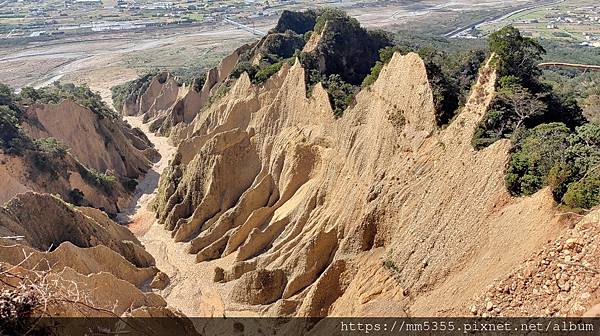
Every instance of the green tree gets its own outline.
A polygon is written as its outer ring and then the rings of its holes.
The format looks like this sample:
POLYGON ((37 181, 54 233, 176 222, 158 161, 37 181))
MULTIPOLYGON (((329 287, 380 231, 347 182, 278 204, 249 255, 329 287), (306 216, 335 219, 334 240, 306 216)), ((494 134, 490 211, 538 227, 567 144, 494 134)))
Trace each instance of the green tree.
POLYGON ((500 77, 505 76, 514 76, 520 79, 525 87, 534 90, 539 86, 538 78, 541 74, 541 70, 536 65, 542 61, 542 57, 546 52, 542 46, 532 38, 522 36, 519 30, 511 26, 507 26, 491 34, 489 38, 489 45, 490 51, 496 54, 496 68, 500 77))
POLYGON ((564 153, 568 146, 568 139, 570 131, 564 124, 558 123, 540 125, 531 130, 527 131, 524 137, 516 144, 508 164, 507 170, 505 178, 507 188, 513 195, 531 195, 548 183, 546 177, 554 166, 564 158, 564 153))
POLYGON ((499 93, 500 97, 506 102, 510 109, 509 120, 514 120, 514 126, 511 127, 513 131, 520 128, 526 120, 543 115, 547 107, 545 103, 541 101, 539 96, 531 93, 523 87, 519 85, 514 85, 510 87, 502 89, 499 93))

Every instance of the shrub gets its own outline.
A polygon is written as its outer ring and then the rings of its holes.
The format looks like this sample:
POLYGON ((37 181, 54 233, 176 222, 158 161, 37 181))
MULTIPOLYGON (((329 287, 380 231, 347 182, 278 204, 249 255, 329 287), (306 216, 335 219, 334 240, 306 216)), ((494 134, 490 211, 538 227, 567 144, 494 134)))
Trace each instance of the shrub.
POLYGON ((16 102, 18 98, 14 93, 12 88, 4 84, 0 83, 0 150, 9 155, 23 155, 26 150, 32 147, 31 141, 24 133, 21 128, 21 119, 23 114, 16 102))
POLYGON ((279 71, 282 67, 284 63, 284 61, 280 61, 280 62, 266 66, 266 67, 262 68, 256 72, 255 77, 254 75, 253 83, 258 84, 264 83, 266 80, 279 71))
POLYGON ((505 178, 507 189, 514 195, 531 195, 541 189, 548 181, 547 177, 553 168, 563 159, 565 151, 568 146, 567 140, 570 133, 569 129, 563 124, 559 123, 543 124, 529 131, 515 146, 511 155, 508 165, 505 178))
POLYGON ((307 31, 309 32, 304 33, 303 37, 305 42, 308 42, 310 39, 313 33, 312 31, 307 31))
POLYGON ((67 153, 67 147, 54 138, 50 137, 49 138, 45 138, 34 140, 34 142, 38 149, 39 150, 59 159, 63 159, 67 153))
POLYGON ((205 106, 210 106, 212 103, 220 98, 225 96, 231 89, 234 83, 235 82, 231 79, 233 78, 228 78, 217 88, 216 92, 209 97, 209 100, 207 105, 205 106))
POLYGON ((337 119, 342 116, 346 108, 351 105, 354 100, 356 93, 359 91, 359 87, 346 82, 338 74, 326 75, 321 74, 318 70, 312 70, 308 72, 307 87, 307 94, 310 94, 317 83, 321 83, 328 94, 329 101, 334 115, 337 119))
POLYGON ((92 184, 103 189, 107 194, 111 194, 118 179, 113 175, 108 173, 102 173, 90 168, 87 168, 83 166, 79 166, 79 172, 83 179, 92 184))
POLYGON ((70 189, 68 196, 69 202, 75 205, 80 206, 84 204, 85 200, 85 196, 82 191, 76 188, 71 190, 70 189))
POLYGON ((568 206, 575 209, 590 209, 600 203, 600 177, 595 173, 589 176, 586 176, 580 180, 569 185, 567 190, 562 199, 563 203, 568 206))
POLYGON ((348 106, 353 102, 355 95, 358 91, 358 87, 352 85, 342 80, 340 75, 335 74, 327 77, 322 81, 323 86, 326 88, 333 111, 335 117, 341 117, 348 106))
POLYGON ((51 103, 55 104, 67 99, 71 100, 89 109, 93 112, 100 118, 114 118, 115 114, 106 104, 98 93, 94 92, 85 84, 77 86, 71 83, 63 84, 54 81, 53 85, 38 89, 27 87, 22 89, 22 92, 18 98, 22 104, 29 105, 36 103, 46 104, 51 103))
POLYGON ((380 61, 377 61, 375 65, 371 68, 371 72, 363 81, 361 85, 362 88, 370 86, 375 83, 375 82, 378 78, 380 73, 383 68, 384 64, 380 61))
POLYGON ((517 77, 513 75, 509 75, 505 76, 499 77, 497 81, 500 87, 501 88, 510 89, 516 87, 522 87, 522 83, 520 79, 517 77))
POLYGON ((258 66, 256 66, 247 61, 241 61, 243 62, 238 62, 232 71, 231 70, 230 77, 233 78, 239 78, 244 72, 248 74, 251 79, 254 78, 254 77, 258 70, 258 66))
POLYGON ((33 145, 28 153, 30 160, 35 168, 43 172, 48 173, 55 178, 62 170, 60 169, 63 160, 67 153, 67 148, 55 139, 53 138, 45 138, 41 139, 33 140, 33 145))

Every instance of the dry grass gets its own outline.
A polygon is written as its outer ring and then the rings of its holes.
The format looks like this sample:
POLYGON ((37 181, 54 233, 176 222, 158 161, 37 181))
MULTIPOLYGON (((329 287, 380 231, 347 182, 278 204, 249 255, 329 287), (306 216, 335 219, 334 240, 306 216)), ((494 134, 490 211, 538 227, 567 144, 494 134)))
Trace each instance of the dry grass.
POLYGON ((28 253, 23 249, 23 260, 16 265, 0 264, 0 321, 0 334, 7 331, 23 335, 37 334, 46 329, 40 322, 45 317, 56 316, 58 312, 71 312, 80 316, 97 316, 118 317, 112 310, 95 306, 91 299, 89 291, 81 289, 81 285, 74 281, 65 279, 58 273, 52 271, 53 267, 46 259, 42 259, 31 267, 24 267, 34 253, 28 253))

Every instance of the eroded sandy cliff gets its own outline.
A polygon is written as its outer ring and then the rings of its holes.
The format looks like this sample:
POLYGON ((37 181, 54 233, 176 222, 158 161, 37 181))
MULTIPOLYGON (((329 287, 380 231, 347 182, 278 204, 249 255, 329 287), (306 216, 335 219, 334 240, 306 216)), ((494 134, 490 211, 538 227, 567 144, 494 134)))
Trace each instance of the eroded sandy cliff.
POLYGON ((173 128, 179 124, 191 122, 201 109, 209 102, 209 98, 229 75, 236 64, 241 54, 247 50, 250 46, 242 46, 221 61, 218 66, 209 70, 203 84, 200 88, 195 88, 193 83, 189 85, 181 84, 169 73, 163 72, 153 77, 145 90, 138 95, 132 94, 126 98, 122 108, 123 116, 143 116, 143 120, 150 123, 150 129, 164 135, 169 135, 173 128))
POLYGON ((41 301, 34 314, 57 316, 118 316, 131 313, 135 310, 156 308, 168 311, 166 302, 158 295, 152 292, 152 288, 164 288, 164 275, 158 271, 153 258, 127 228, 113 222, 101 211, 91 208, 76 208, 51 195, 29 192, 15 197, 0 210, 0 262, 4 265, 0 273, 4 290, 12 290, 12 286, 23 294, 29 290, 37 290, 38 300, 49 300, 45 306, 41 301))
MULTIPOLYGON (((483 69, 467 104, 445 129, 436 127, 432 95, 424 64, 416 54, 397 55, 385 66, 375 84, 357 95, 356 102, 340 119, 334 119, 325 90, 318 84, 307 99, 304 72, 300 64, 285 67, 262 86, 253 86, 246 75, 240 78, 227 95, 196 116, 174 141, 180 144, 175 159, 162 177, 155 209, 160 222, 171 232, 174 240, 185 243, 188 252, 196 255, 196 261, 215 268, 215 289, 224 305, 224 312, 251 311, 268 315, 438 315, 467 314, 471 303, 494 279, 508 274, 565 228, 558 221, 550 193, 546 189, 529 198, 511 198, 502 182, 510 143, 503 140, 482 151, 475 151, 469 141, 494 92, 494 74, 489 66, 483 69)), ((197 283, 184 278, 177 286, 192 288, 197 283)))
POLYGON ((100 117, 88 109, 70 100, 64 100, 57 104, 37 104, 28 108, 23 126, 28 135, 36 139, 52 137, 67 145, 72 155, 87 167, 103 172, 110 170, 119 175, 135 179, 146 173, 151 165, 150 160, 156 159, 156 154, 145 135, 131 128, 125 123, 117 118, 100 117))
POLYGON ((0 176, 6 183, 0 191, 0 203, 4 203, 17 194, 29 191, 57 194, 72 203, 92 206, 114 214, 129 206, 136 181, 145 175, 159 155, 147 138, 139 129, 134 129, 115 116, 102 116, 71 100, 66 99, 56 104, 35 104, 27 108, 20 126, 31 140, 56 139, 65 149, 65 153, 58 155, 30 152, 20 155, 0 154, 0 176), (103 177, 108 177, 113 180, 102 181, 103 177))

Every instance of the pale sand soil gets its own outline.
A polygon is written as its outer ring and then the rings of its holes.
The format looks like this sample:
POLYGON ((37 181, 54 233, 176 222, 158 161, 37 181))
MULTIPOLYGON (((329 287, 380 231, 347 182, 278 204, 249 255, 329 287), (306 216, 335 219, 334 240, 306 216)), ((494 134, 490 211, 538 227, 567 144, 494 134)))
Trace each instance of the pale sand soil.
MULTIPOLYGON (((135 234, 145 247, 148 252, 156 258, 156 266, 170 277, 170 285, 161 293, 169 305, 178 309, 188 316, 224 316, 225 312, 224 302, 214 286, 228 286, 224 284, 213 283, 214 268, 218 266, 225 267, 233 263, 236 254, 231 255, 227 258, 212 262, 196 263, 195 255, 187 253, 185 249, 187 243, 175 243, 170 233, 157 223, 154 214, 148 207, 155 196, 160 175, 167 166, 174 153, 176 148, 169 144, 168 138, 157 136, 148 130, 148 124, 143 124, 140 117, 124 117, 132 126, 141 128, 161 155, 160 161, 155 164, 146 176, 139 184, 132 202, 132 206, 119 215, 119 222, 128 224, 128 228, 135 234)), ((256 315, 256 312, 238 311, 226 315, 256 315)))
POLYGON ((148 206, 156 194, 159 179, 162 172, 168 165, 169 161, 175 152, 176 148, 169 144, 168 138, 160 137, 149 131, 147 124, 143 124, 140 117, 123 117, 132 127, 140 128, 154 145, 156 150, 160 153, 162 159, 156 162, 137 187, 133 198, 131 207, 123 211, 119 216, 118 220, 122 223, 129 223, 130 230, 136 234, 141 235, 147 231, 152 223, 150 220, 154 218, 153 213, 148 210, 148 206))

